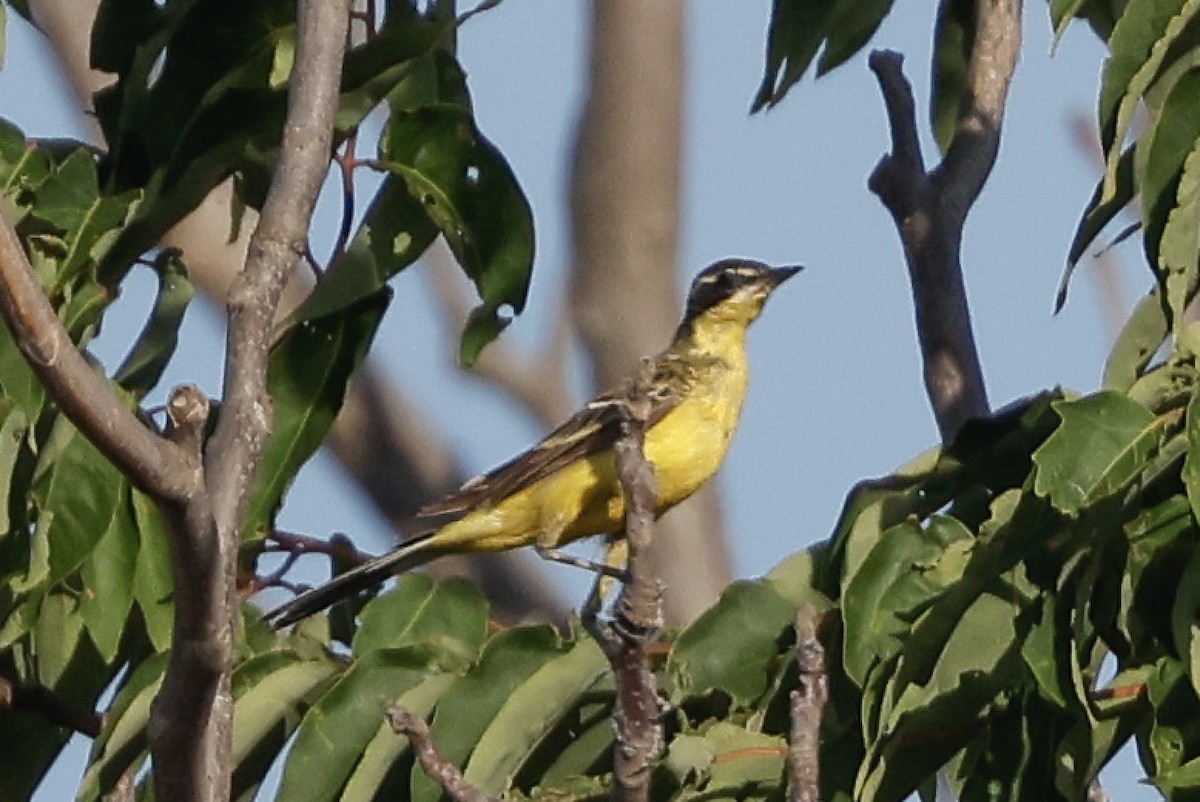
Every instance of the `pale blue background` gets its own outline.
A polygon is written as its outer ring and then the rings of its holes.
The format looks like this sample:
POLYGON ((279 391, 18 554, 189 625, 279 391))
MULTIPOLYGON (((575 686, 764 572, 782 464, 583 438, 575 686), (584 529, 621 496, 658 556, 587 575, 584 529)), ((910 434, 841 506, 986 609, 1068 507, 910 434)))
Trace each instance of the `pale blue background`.
MULTIPOLYGON (((761 76, 769 3, 696 0, 689 5, 687 124, 680 284, 717 257, 740 255, 811 267, 775 297, 750 338, 755 377, 737 440, 721 474, 738 575, 756 576, 802 545, 828 535, 848 487, 861 478, 883 474, 936 442, 937 434, 924 396, 905 269, 892 221, 864 182, 889 141, 879 95, 863 53, 822 81, 805 80, 775 112, 751 117, 746 113, 761 76)), ((1081 24, 1070 30, 1053 58, 1046 8, 1035 2, 1027 9, 1024 55, 1013 85, 999 163, 967 226, 964 259, 977 335, 993 406, 1056 384, 1084 391, 1096 389, 1111 339, 1085 265, 1063 314, 1050 314, 1069 239, 1098 172, 1071 139, 1070 115, 1093 112, 1104 48, 1081 24)), ((528 312, 504 335, 529 346, 545 335, 567 262, 566 167, 584 78, 587 4, 560 0, 512 0, 466 24, 459 43, 481 126, 510 160, 535 209, 539 251, 528 312)), ((454 334, 430 308, 427 279, 419 267, 396 280, 397 298, 373 352, 436 418, 471 470, 482 470, 506 458, 541 434, 529 417, 449 366, 454 334)), ((9 26, 8 64, 0 74, 0 113, 36 137, 85 131, 33 35, 16 19, 9 26)), ((392 535, 330 459, 320 457, 301 474, 283 517, 284 526, 319 534, 345 530, 367 549, 385 549, 392 535)), ((927 104, 930 40, 935 2, 901 3, 872 44, 905 52, 920 106, 927 104)), ((184 354, 167 381, 197 381, 215 396, 220 378, 220 321, 211 308, 194 308, 186 321, 184 354)), ((104 334, 104 354, 119 355, 140 324, 147 279, 126 293, 127 313, 115 316, 104 334)), ((1129 754, 1104 779, 1113 800, 1156 800, 1129 754)), ((1150 284, 1135 244, 1118 249, 1130 302, 1150 284)), ((64 799, 75 785, 74 771, 61 774, 39 794, 43 800, 64 799)), ((325 202, 321 224, 333 228, 337 204, 325 202)), ((565 573, 559 582, 577 596, 578 576, 565 573)))

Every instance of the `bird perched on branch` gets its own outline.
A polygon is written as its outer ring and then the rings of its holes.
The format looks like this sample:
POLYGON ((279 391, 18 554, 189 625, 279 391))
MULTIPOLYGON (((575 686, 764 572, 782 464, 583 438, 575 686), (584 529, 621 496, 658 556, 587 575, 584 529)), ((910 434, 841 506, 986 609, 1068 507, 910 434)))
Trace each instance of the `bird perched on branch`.
POLYGON ((620 388, 592 400, 538 444, 490 472, 467 483, 459 491, 421 511, 422 516, 459 516, 453 521, 407 541, 389 553, 362 564, 272 610, 265 617, 276 627, 284 627, 388 578, 445 555, 498 551, 533 545, 546 557, 559 547, 586 536, 619 533, 623 526, 624 498, 616 473, 613 447, 621 433, 622 407, 631 397, 650 400, 644 451, 656 472, 658 516, 689 497, 718 471, 737 426, 748 381, 745 335, 773 290, 800 270, 800 266, 774 267, 746 259, 725 259, 706 268, 692 281, 683 318, 670 345, 620 388))

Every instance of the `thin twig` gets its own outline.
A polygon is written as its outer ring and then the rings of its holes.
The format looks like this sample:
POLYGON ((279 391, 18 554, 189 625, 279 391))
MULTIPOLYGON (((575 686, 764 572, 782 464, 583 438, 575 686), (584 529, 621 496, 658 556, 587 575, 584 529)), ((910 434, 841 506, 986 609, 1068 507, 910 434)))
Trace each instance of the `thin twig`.
POLYGON ((342 213, 340 226, 330 260, 330 265, 334 264, 344 255, 352 233, 355 214, 355 189, 353 172, 357 162, 356 157, 357 131, 346 137, 340 153, 335 154, 334 161, 339 169, 341 181, 342 203, 342 213))
POLYGON ((791 781, 791 802, 817 802, 820 798, 820 731, 824 708, 828 698, 828 679, 825 667, 825 651, 817 636, 815 612, 806 604, 797 611, 796 624, 799 689, 791 693, 791 730, 789 742, 789 770, 791 781))
POLYGON ((1021 0, 979 0, 976 33, 954 138, 942 163, 926 173, 920 153, 912 88, 903 74, 901 55, 886 50, 872 53, 868 64, 877 77, 888 113, 893 152, 883 157, 869 178, 869 185, 892 214, 903 244, 911 281, 926 387, 943 441, 948 442, 968 419, 987 414, 989 407, 965 293, 960 252, 965 219, 995 163, 1008 90, 1019 53, 1021 0))
POLYGON ((16 342, 44 388, 67 418, 140 490, 154 497, 181 500, 200 488, 200 473, 190 470, 178 449, 147 427, 117 398, 104 378, 72 342, 36 278, 16 234, 7 218, 0 217, 0 310, 16 342))
POLYGON ((25 711, 36 715, 55 725, 95 738, 99 736, 103 726, 103 716, 92 709, 79 708, 56 695, 52 690, 38 686, 22 686, 4 677, 0 677, 0 711, 25 711))
POLYGON ((467 782, 458 768, 440 754, 431 737, 428 726, 424 719, 395 704, 390 704, 386 710, 389 723, 394 732, 409 738, 416 756, 424 772, 432 779, 456 802, 500 802, 497 798, 488 795, 467 782))

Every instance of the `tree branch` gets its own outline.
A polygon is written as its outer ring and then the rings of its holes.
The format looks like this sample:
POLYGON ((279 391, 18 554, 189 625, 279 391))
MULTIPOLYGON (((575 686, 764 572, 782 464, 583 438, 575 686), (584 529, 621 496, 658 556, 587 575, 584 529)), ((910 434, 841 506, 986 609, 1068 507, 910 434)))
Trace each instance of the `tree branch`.
POLYGON ((0 221, 0 310, 20 350, 59 410, 140 490, 154 497, 181 500, 200 487, 200 473, 189 468, 179 450, 143 424, 118 398, 106 381, 71 340, 37 280, 10 222, 5 218, 0 221))
POLYGON ((902 55, 888 51, 873 52, 868 63, 878 79, 887 110, 893 151, 883 157, 869 178, 869 185, 893 216, 903 244, 911 282, 926 387, 943 442, 948 442, 968 419, 987 414, 989 407, 963 282, 960 248, 964 223, 995 162, 1008 89, 1019 52, 1021 0, 978 0, 977 28, 955 135, 943 162, 927 174, 920 154, 912 89, 902 72, 902 55))
POLYGON ((336 110, 349 11, 349 0, 326 2, 303 0, 298 4, 298 40, 280 156, 256 231, 251 237, 246 264, 231 288, 227 302, 229 321, 222 413, 213 436, 207 460, 218 532, 237 536, 259 457, 271 427, 271 402, 266 390, 266 374, 274 315, 286 280, 296 261, 304 257, 310 218, 331 158, 333 118, 336 110))
POLYGON ((646 802, 649 798, 652 771, 665 746, 656 679, 648 664, 647 646, 656 638, 663 624, 662 584, 645 555, 652 543, 657 491, 654 471, 644 452, 645 433, 651 403, 647 397, 633 397, 623 409, 621 436, 614 445, 618 476, 625 499, 625 537, 628 548, 626 578, 616 604, 614 621, 607 627, 588 626, 613 666, 617 702, 612 716, 617 741, 614 752, 612 799, 616 802, 646 802))
POLYGON ((820 798, 820 732, 824 709, 829 694, 824 649, 817 635, 816 617, 812 608, 805 604, 797 612, 796 623, 797 645, 797 659, 800 687, 791 693, 791 729, 789 741, 789 768, 792 802, 818 802, 820 798))
MULTIPOLYGON (((154 759, 156 793, 164 799, 225 800, 229 794, 233 704, 230 689, 234 628, 239 602, 236 590, 237 554, 248 496, 271 425, 271 402, 265 388, 272 327, 283 286, 295 262, 305 255, 310 217, 331 157, 332 131, 349 16, 349 0, 302 0, 298 5, 296 58, 292 73, 280 156, 258 226, 252 235, 246 264, 231 288, 227 305, 229 320, 222 413, 203 457, 208 492, 179 509, 166 509, 175 536, 172 540, 176 598, 175 633, 170 663, 151 718, 150 739, 154 759)), ((195 388, 182 388, 170 401, 175 439, 189 445, 199 460, 207 403, 195 388)))
POLYGON ((38 686, 34 687, 22 686, 5 677, 0 677, 0 711, 25 711, 35 714, 54 724, 94 738, 99 735, 103 726, 103 716, 93 710, 75 707, 49 689, 38 686))
POLYGON ((386 711, 389 724, 395 733, 408 737, 423 771, 441 787, 454 802, 499 802, 496 798, 487 795, 469 783, 458 768, 441 755, 431 737, 429 729, 424 719, 395 704, 390 704, 386 711))

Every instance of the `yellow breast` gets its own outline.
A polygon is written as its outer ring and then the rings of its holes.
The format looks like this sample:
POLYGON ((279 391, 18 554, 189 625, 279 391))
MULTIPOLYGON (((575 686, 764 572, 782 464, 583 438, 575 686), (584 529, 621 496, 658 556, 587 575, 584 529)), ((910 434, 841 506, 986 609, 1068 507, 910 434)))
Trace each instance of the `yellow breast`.
MULTIPOLYGON (((441 529, 433 539, 449 551, 502 550, 537 542, 547 546, 558 546, 583 537, 620 532, 624 517, 624 498, 616 473, 613 452, 608 450, 569 465, 490 508, 476 510, 441 529)), ((726 454, 738 422, 747 384, 747 372, 741 330, 731 329, 731 336, 705 343, 703 369, 695 372, 682 400, 646 433, 645 453, 654 468, 658 489, 658 515, 686 499, 717 472, 726 454)))

